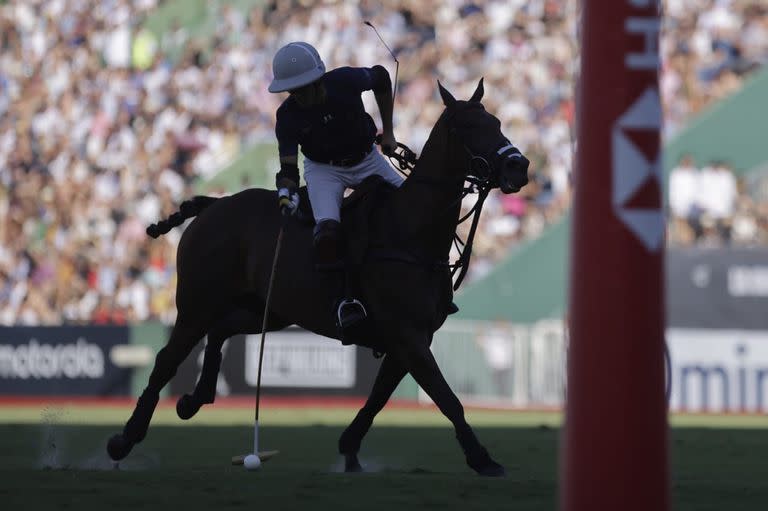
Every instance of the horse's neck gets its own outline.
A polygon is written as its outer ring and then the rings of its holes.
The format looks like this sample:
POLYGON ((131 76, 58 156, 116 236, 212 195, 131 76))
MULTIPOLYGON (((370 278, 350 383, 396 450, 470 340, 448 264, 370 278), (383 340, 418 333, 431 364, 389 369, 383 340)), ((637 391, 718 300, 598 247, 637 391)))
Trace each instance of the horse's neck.
POLYGON ((460 198, 463 184, 460 179, 463 161, 463 154, 456 151, 456 147, 450 145, 446 126, 438 122, 427 141, 410 178, 412 182, 405 184, 402 189, 400 213, 405 215, 403 225, 408 225, 411 232, 418 233, 419 245, 432 256, 442 259, 447 258, 453 239, 460 210, 460 198))

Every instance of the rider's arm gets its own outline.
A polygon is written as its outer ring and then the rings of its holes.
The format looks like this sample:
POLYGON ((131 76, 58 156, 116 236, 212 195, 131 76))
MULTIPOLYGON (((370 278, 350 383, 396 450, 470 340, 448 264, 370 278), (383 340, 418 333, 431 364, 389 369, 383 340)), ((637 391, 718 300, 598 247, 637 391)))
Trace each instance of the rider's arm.
POLYGON ((382 129, 385 134, 393 134, 393 124, 392 120, 393 114, 393 106, 392 85, 389 73, 381 64, 371 67, 370 72, 372 76, 372 89, 381 115, 382 123, 382 129))
POLYGON ((276 176, 276 186, 278 189, 282 188, 297 189, 299 181, 298 156, 296 155, 290 155, 288 156, 280 156, 280 170, 276 176))
POLYGON ((288 116, 285 115, 281 108, 277 110, 276 123, 276 134, 280 157, 280 163, 281 167, 276 176, 276 187, 279 189, 284 188, 297 189, 299 181, 298 156, 298 141, 293 124, 288 116))

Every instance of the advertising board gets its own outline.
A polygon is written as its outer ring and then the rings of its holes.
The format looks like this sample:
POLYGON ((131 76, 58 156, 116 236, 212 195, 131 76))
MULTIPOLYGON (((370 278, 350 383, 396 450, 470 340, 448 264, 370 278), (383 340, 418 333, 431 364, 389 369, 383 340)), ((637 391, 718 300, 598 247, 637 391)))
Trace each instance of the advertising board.
POLYGON ((129 343, 130 328, 119 326, 64 326, 59 327, 0 327, 0 395, 44 396, 123 396, 130 395, 131 370, 117 365, 113 360, 112 351, 129 343))
MULTIPOLYGON (((339 342, 296 328, 291 328, 281 331, 267 333, 262 372, 262 387, 264 395, 367 396, 376 375, 381 360, 374 358, 370 349, 353 346, 344 346, 339 342)), ((260 335, 237 335, 224 343, 221 369, 217 383, 217 394, 222 396, 235 395, 254 395, 256 386, 260 343, 260 335)), ((171 383, 171 394, 178 395, 191 392, 199 377, 202 366, 205 342, 194 348, 191 354, 180 367, 171 383)))

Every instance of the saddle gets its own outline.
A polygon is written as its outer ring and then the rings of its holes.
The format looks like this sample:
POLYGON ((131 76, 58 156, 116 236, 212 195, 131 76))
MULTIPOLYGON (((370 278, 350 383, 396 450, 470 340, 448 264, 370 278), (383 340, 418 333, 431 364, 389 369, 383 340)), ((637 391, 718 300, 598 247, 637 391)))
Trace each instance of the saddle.
MULTIPOLYGON (((344 241, 345 262, 347 266, 358 266, 363 263, 368 249, 375 240, 376 234, 372 229, 371 216, 379 204, 384 204, 396 189, 379 175, 373 175, 368 177, 348 196, 343 200, 341 210, 341 224, 344 241)), ((297 215, 298 221, 307 226, 315 226, 315 221, 306 186, 302 186, 298 191, 300 197, 299 208, 297 215)))
MULTIPOLYGON (((364 308, 357 299, 350 299, 350 297, 361 297, 358 281, 360 269, 372 244, 382 242, 382 233, 377 233, 373 216, 378 206, 385 203, 396 188, 376 174, 365 179, 342 203, 341 216, 342 244, 344 274, 343 281, 344 289, 340 296, 334 311, 341 305, 356 303, 364 308)), ((344 345, 355 344, 373 349, 374 357, 378 358, 386 352, 386 347, 370 330, 370 322, 366 318, 353 326, 342 329, 337 321, 342 342, 344 345)), ((297 215, 299 221, 308 226, 313 226, 315 222, 306 187, 299 188, 300 206, 297 215)))

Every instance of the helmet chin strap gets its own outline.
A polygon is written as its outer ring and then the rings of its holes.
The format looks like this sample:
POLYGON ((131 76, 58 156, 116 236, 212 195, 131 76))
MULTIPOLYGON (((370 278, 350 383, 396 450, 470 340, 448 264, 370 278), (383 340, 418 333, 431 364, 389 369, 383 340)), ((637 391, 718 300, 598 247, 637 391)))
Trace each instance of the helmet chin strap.
POLYGON ((311 106, 324 102, 325 96, 325 90, 320 81, 316 81, 292 92, 291 93, 299 104, 299 105, 304 107, 311 106))

